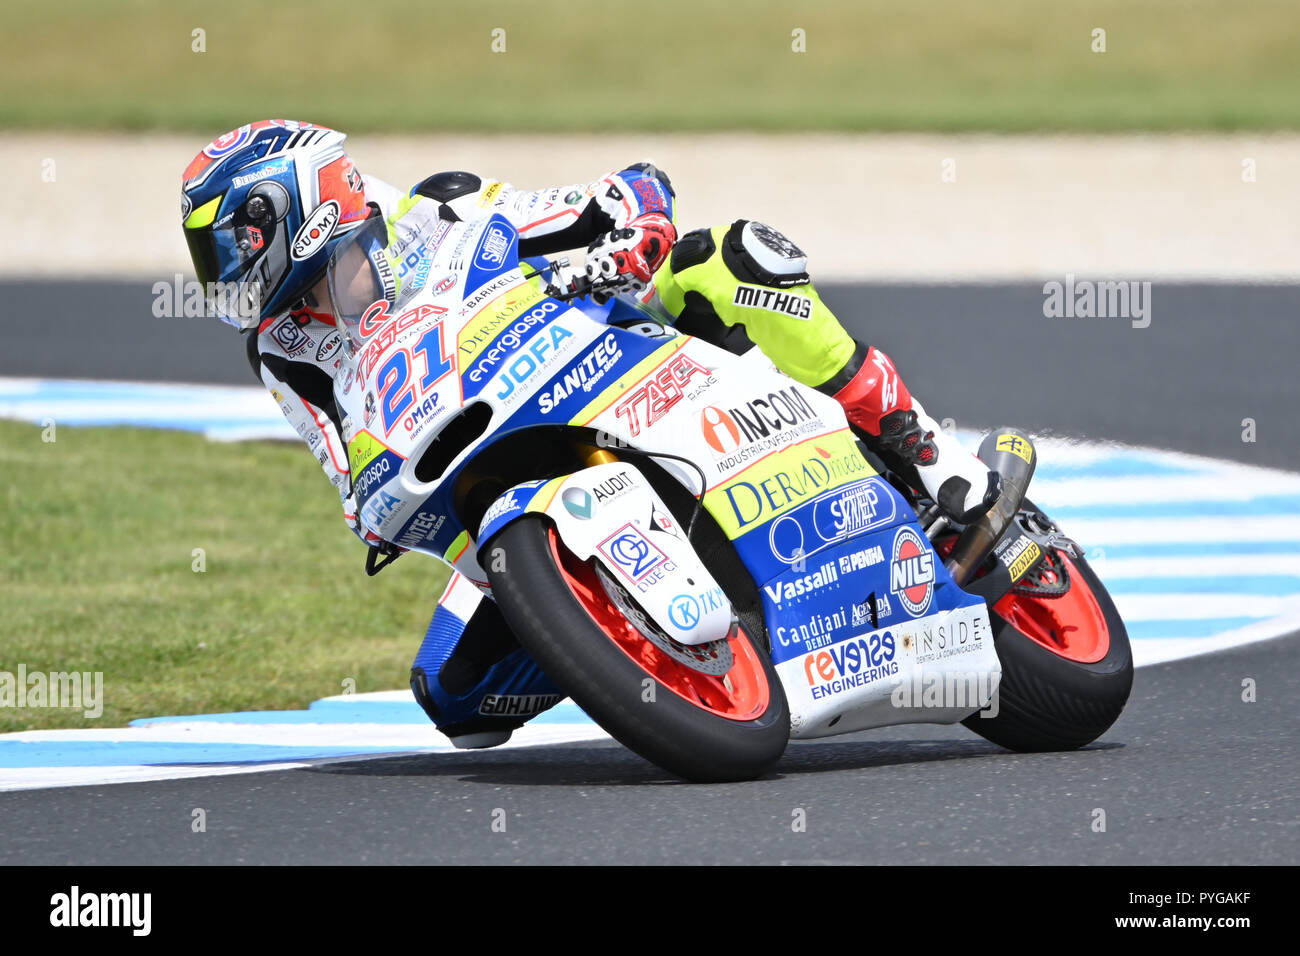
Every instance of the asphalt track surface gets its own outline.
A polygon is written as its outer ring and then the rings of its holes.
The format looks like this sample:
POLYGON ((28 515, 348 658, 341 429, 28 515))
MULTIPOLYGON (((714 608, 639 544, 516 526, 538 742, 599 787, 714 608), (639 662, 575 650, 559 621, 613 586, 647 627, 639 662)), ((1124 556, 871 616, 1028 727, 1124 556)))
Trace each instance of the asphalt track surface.
MULTIPOLYGON (((1293 864, 1300 861, 1300 667, 1300 636, 1293 636, 1139 670, 1127 712, 1100 741, 1077 753, 1015 755, 956 727, 913 726, 794 744, 771 776, 743 785, 699 786, 679 783, 612 742, 357 760, 304 769, 233 776, 0 794, 0 863, 626 863, 900 863, 1293 864), (191 833, 192 809, 207 812, 207 833, 191 833), (1242 701, 1244 679, 1257 681, 1257 701, 1242 701), (1093 832, 1097 809, 1105 810, 1106 832, 1093 832), (797 810, 805 814, 806 830, 793 829, 797 810)), ((886 349, 931 413, 974 427, 1013 423, 1042 432, 1177 449, 1252 464, 1300 469, 1300 389, 1292 367, 1300 353, 1300 287, 1155 285, 1151 327, 1135 330, 1123 319, 1045 319, 1040 286, 836 286, 823 295, 855 334, 886 349), (1241 442, 1242 418, 1256 419, 1257 442, 1241 442)), ((6 348, 0 351, 0 375, 244 383, 252 381, 232 331, 212 322, 152 318, 149 283, 93 285, 0 282, 6 348)))
POLYGON ((85 864, 427 864, 779 864, 1189 864, 1296 863, 1298 804, 1296 742, 1300 735, 1298 636, 1139 670, 1130 706, 1112 730, 1086 749, 1071 753, 1016 755, 984 741, 962 727, 913 726, 792 744, 774 773, 754 783, 705 786, 678 782, 613 742, 358 760, 298 770, 174 781, 0 793, 0 863, 85 864), (1248 676, 1257 680, 1257 702, 1242 702, 1241 681, 1248 676), (192 809, 206 810, 207 832, 191 833, 192 809), (1106 832, 1092 831, 1097 808, 1105 811, 1106 832), (792 829, 801 809, 807 830, 792 829))

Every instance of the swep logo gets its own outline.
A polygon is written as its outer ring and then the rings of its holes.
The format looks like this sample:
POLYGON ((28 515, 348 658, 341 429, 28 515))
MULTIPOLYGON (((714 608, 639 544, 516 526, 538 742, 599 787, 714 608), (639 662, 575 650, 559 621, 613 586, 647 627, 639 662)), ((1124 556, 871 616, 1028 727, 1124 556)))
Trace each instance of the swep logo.
POLYGON ((498 225, 493 224, 486 231, 476 252, 474 264, 481 269, 490 270, 500 267, 506 260, 516 237, 498 225))

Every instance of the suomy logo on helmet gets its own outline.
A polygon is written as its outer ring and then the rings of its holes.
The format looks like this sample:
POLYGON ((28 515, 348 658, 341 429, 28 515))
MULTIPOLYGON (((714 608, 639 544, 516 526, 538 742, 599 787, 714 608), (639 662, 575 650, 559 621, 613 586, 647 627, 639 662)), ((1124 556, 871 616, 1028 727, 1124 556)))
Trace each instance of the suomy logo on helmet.
POLYGON ((339 221, 340 207, 337 201, 328 200, 316 208, 295 235, 292 244, 292 257, 296 260, 304 260, 309 258, 325 246, 339 221))

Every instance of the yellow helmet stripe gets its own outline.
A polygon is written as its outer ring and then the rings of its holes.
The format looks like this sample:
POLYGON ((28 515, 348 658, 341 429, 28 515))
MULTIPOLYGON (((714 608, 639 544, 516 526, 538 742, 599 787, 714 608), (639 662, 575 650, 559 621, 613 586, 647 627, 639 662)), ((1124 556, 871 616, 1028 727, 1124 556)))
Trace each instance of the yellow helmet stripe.
POLYGON ((197 229, 211 225, 215 217, 221 201, 222 197, 217 197, 192 211, 184 222, 184 229, 197 229))

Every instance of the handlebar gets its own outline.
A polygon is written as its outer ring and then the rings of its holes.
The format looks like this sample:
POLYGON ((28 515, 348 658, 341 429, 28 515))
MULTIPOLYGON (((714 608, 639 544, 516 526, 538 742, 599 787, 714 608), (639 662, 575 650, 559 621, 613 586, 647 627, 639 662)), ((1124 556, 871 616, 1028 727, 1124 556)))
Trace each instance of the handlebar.
MULTIPOLYGON (((603 304, 609 297, 626 290, 626 283, 620 279, 591 278, 585 274, 574 274, 572 278, 572 286, 568 291, 549 281, 544 290, 548 296, 566 302, 591 295, 598 304, 603 304)), ((548 272, 553 276, 571 263, 567 257, 547 261, 547 267, 525 275, 525 279, 530 279, 548 272)))

